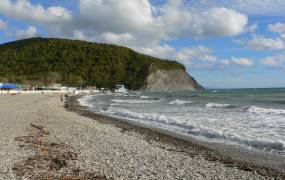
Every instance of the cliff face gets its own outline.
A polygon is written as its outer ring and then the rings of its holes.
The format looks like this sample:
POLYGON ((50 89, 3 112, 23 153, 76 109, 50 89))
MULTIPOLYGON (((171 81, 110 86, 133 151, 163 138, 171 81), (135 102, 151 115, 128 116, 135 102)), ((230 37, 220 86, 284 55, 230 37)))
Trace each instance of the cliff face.
POLYGON ((145 86, 144 90, 149 91, 189 91, 203 89, 203 87, 199 84, 198 84, 196 80, 192 77, 184 70, 156 70, 156 71, 148 75, 146 82, 146 86, 145 86))

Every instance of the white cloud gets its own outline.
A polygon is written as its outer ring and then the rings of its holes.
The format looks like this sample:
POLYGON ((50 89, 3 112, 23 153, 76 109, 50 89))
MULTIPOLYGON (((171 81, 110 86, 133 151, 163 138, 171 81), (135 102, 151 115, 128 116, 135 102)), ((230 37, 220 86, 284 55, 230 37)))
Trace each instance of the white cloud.
POLYGON ((269 24, 268 29, 268 30, 272 32, 276 32, 281 34, 285 33, 285 24, 283 23, 278 22, 278 23, 273 24, 269 24))
POLYGON ((90 28, 99 32, 124 33, 148 31, 155 25, 152 7, 148 0, 131 0, 133 1, 125 0, 104 0, 106 1, 98 0, 79 0, 80 16, 80 22, 83 27, 90 28))
POLYGON ((127 33, 133 33, 141 35, 146 35, 159 38, 174 38, 189 37, 187 38, 218 36, 232 36, 244 32, 247 24, 247 16, 244 15, 234 10, 225 8, 213 8, 201 12, 191 9, 183 7, 183 0, 169 0, 160 8, 155 7, 150 4, 148 0, 123 0, 119 1, 115 0, 108 0, 104 1, 98 0, 80 0, 80 23, 81 27, 90 29, 99 32, 109 32, 118 34, 127 33))
POLYGON ((258 24, 256 23, 252 24, 251 25, 247 27, 247 31, 250 32, 255 32, 258 28, 258 24))
POLYGON ((194 58, 205 56, 212 52, 212 50, 204 46, 198 46, 194 47, 186 47, 181 49, 180 52, 177 53, 176 58, 181 61, 186 61, 190 60, 194 58))
POLYGON ((218 62, 220 63, 219 68, 223 69, 227 66, 231 64, 231 61, 227 59, 222 59, 218 62))
POLYGON ((272 24, 269 25, 268 28, 269 31, 279 33, 280 37, 284 39, 285 39, 285 23, 280 23, 279 21, 278 23, 272 24))
MULTIPOLYGON (((247 16, 244 15, 234 10, 225 8, 214 8, 207 12, 204 12, 202 15, 204 22, 203 24, 204 34, 206 36, 210 35, 215 36, 222 36, 227 35, 231 36, 239 34, 243 32, 247 24, 247 16)), ((197 26, 200 23, 198 22, 197 26)))
MULTIPOLYGON (((177 60, 181 63, 185 65, 189 68, 189 67, 202 70, 219 69, 223 69, 227 66, 236 65, 243 67, 249 67, 253 65, 254 61, 251 59, 243 57, 237 58, 239 57, 233 57, 229 59, 221 59, 213 55, 213 50, 207 47, 200 45, 199 46, 187 47, 186 47, 176 50, 174 48, 168 47, 168 53, 163 53, 166 54, 172 54, 171 58, 177 60)), ((153 50, 156 51, 156 49, 153 50)))
POLYGON ((184 8, 182 0, 172 0, 163 6, 161 10, 162 16, 157 17, 158 21, 166 32, 164 33, 168 36, 173 37, 185 37, 189 38, 198 37, 229 36, 233 36, 241 33, 245 30, 247 23, 247 16, 244 15, 234 10, 225 8, 212 8, 201 12, 184 8))
POLYGON ((255 50, 280 50, 285 49, 285 44, 283 38, 282 40, 283 36, 285 39, 285 25, 279 22, 277 23, 268 25, 268 31, 279 33, 280 36, 276 38, 268 38, 263 36, 253 35, 253 37, 249 40, 247 42, 236 40, 236 43, 240 44, 244 44, 248 47, 255 50))
POLYGON ((138 51, 147 54, 157 57, 163 58, 166 59, 176 59, 175 57, 178 51, 174 48, 166 44, 161 44, 163 45, 156 45, 148 47, 144 47, 138 48, 138 51))
POLYGON ((18 0, 14 1, 8 0, 1 0, 0 3, 0 13, 17 20, 24 20, 29 22, 44 23, 60 23, 68 21, 72 20, 71 12, 62 7, 50 7, 46 9, 41 5, 39 4, 35 5, 31 4, 28 0, 18 0))
POLYGON ((205 67, 205 66, 200 65, 205 63, 204 57, 208 57, 210 60, 212 56, 209 55, 212 53, 212 50, 209 48, 200 45, 200 46, 189 47, 185 47, 178 50, 174 55, 173 59, 175 59, 179 61, 181 63, 189 67, 196 68, 200 68, 198 69, 205 67), (204 62, 202 61, 204 60, 204 62))
POLYGON ((0 31, 6 29, 7 27, 6 21, 5 23, 4 21, 0 19, 0 31))
POLYGON ((263 65, 275 68, 285 68, 285 55, 278 55, 274 56, 269 56, 265 58, 261 59, 261 64, 263 64, 263 65))
POLYGON ((187 66, 188 68, 191 67, 191 69, 195 69, 206 70, 212 69, 218 62, 218 58, 212 55, 212 49, 209 48, 201 45, 200 46, 186 47, 180 49, 175 52, 173 59, 179 60, 178 61, 181 63, 187 66))
POLYGON ((228 8, 235 9, 241 12, 251 15, 259 15, 276 16, 285 15, 285 5, 284 0, 201 0, 205 2, 198 4, 197 4, 195 8, 206 8, 219 6, 223 6, 228 8))
POLYGON ((223 65, 228 65, 232 63, 227 59, 223 59, 219 61, 221 62, 220 63, 223 65))
POLYGON ((29 26, 27 29, 23 30, 18 30, 16 33, 16 38, 19 39, 24 39, 34 37, 37 35, 37 31, 36 27, 32 26, 29 26))
POLYGON ((194 47, 189 47, 183 48, 178 51, 175 56, 178 61, 189 66, 193 68, 205 69, 210 70, 208 69, 218 68, 222 69, 226 67, 226 66, 235 65, 246 67, 249 67, 253 65, 253 60, 246 58, 242 57, 242 58, 233 57, 230 59, 220 59, 217 57, 212 55, 213 50, 204 46, 198 46, 194 47))
POLYGON ((210 55, 206 55, 202 57, 201 60, 203 60, 207 62, 217 62, 218 61, 217 57, 210 55))
POLYGON ((242 66, 249 67, 253 65, 253 60, 246 58, 242 58, 232 57, 231 59, 231 63, 242 66))
POLYGON ((266 38, 262 36, 258 36, 254 37, 246 43, 247 46, 253 49, 258 50, 269 49, 273 50, 277 50, 284 49, 285 47, 285 45, 283 41, 279 38, 274 39, 270 38, 266 38))
POLYGON ((108 43, 119 44, 125 45, 135 41, 136 39, 132 34, 128 33, 120 34, 116 34, 108 32, 103 32, 101 36, 104 41, 108 43))
POLYGON ((90 39, 89 39, 88 38, 82 31, 78 30, 74 30, 73 33, 73 38, 77 40, 88 41, 88 39, 90 42, 90 39))

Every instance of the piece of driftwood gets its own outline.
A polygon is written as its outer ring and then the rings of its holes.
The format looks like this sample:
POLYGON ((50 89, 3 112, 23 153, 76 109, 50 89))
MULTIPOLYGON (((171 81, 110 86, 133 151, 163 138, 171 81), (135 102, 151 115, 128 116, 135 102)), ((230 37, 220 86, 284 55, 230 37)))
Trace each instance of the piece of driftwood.
POLYGON ((43 126, 32 123, 31 122, 31 126, 38 129, 39 130, 44 134, 48 135, 49 133, 48 129, 43 127, 43 126))

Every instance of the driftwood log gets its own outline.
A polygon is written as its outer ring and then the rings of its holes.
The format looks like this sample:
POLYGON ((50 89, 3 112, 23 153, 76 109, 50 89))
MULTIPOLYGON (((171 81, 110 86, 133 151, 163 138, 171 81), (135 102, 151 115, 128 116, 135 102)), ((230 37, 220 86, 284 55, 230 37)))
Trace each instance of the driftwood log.
POLYGON ((49 133, 48 129, 40 125, 39 125, 32 123, 31 122, 31 126, 35 128, 36 128, 41 131, 41 133, 48 135, 49 133))

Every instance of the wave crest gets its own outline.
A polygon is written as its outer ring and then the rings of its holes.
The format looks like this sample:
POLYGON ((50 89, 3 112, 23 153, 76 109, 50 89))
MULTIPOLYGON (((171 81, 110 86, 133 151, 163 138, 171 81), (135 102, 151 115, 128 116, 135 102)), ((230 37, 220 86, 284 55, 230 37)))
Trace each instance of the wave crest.
POLYGON ((140 99, 148 99, 150 97, 148 96, 140 96, 140 99))
POLYGON ((234 108, 238 107, 238 106, 230 104, 224 104, 212 103, 208 103, 204 106, 206 107, 213 108, 234 108))
POLYGON ((192 101, 185 101, 177 99, 178 100, 175 100, 168 103, 171 105, 176 105, 189 104, 194 102, 192 101))
POLYGON ((121 99, 112 99, 111 102, 121 103, 136 104, 142 104, 155 103, 160 101, 157 100, 152 100, 136 99, 129 99, 125 100, 121 99))
POLYGON ((80 106, 90 107, 94 107, 94 105, 89 101, 93 99, 93 95, 88 95, 86 96, 85 96, 79 99, 78 100, 80 106))
POLYGON ((116 115, 127 118, 132 118, 144 120, 155 121, 160 121, 168 123, 170 119, 169 120, 166 116, 153 113, 141 113, 133 112, 128 110, 118 109, 109 109, 109 112, 115 115, 116 115))
POLYGON ((238 135, 226 133, 222 131, 206 128, 200 127, 196 127, 186 122, 182 122, 180 121, 174 120, 164 115, 152 113, 140 113, 134 112, 127 110, 118 109, 114 109, 109 111, 110 112, 114 115, 115 115, 126 118, 131 118, 156 122, 160 122, 166 125, 175 126, 181 128, 181 131, 185 132, 191 135, 208 139, 222 141, 227 141, 229 142, 247 146, 253 148, 260 150, 269 151, 285 152, 285 147, 284 143, 276 141, 266 140, 254 139, 242 137, 238 136, 238 135))
POLYGON ((265 115, 263 114, 279 115, 285 115, 285 109, 272 109, 268 108, 270 109, 263 108, 256 106, 252 106, 248 108, 247 107, 246 111, 256 114, 261 114, 265 115))

